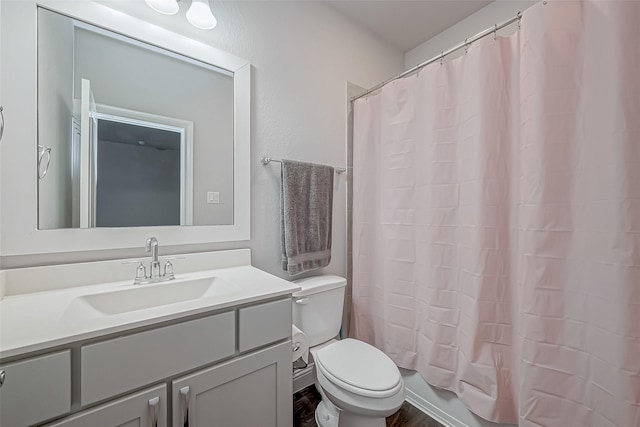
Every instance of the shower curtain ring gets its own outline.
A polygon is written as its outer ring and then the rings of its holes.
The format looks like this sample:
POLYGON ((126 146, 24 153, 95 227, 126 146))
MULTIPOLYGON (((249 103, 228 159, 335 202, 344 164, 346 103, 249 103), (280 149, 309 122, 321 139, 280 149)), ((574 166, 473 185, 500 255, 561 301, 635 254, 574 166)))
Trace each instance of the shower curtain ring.
POLYGON ((444 55, 444 51, 441 52, 440 60, 440 64, 441 66, 443 65, 444 55))
POLYGON ((517 20, 518 30, 522 29, 521 28, 522 11, 518 11, 517 16, 517 20))
POLYGON ((497 38, 498 24, 495 24, 494 29, 494 33, 493 31, 494 37, 494 42, 497 38))
POLYGON ((465 46, 465 54, 467 54, 469 49, 470 45, 468 42, 468 38, 465 38, 464 42, 465 46))

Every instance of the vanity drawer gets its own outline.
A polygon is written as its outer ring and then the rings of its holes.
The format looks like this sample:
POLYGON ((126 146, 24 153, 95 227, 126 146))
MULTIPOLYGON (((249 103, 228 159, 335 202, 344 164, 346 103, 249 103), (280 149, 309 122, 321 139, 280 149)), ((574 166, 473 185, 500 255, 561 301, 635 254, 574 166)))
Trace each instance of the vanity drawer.
POLYGON ((0 426, 18 427, 31 425, 69 412, 71 403, 71 365, 70 350, 24 360, 0 367, 5 374, 4 382, 0 389, 0 426))
POLYGON ((265 345, 291 336, 292 316, 292 304, 290 298, 239 309, 239 351, 245 351, 265 345))
POLYGON ((153 330, 130 335, 82 347, 81 352, 81 404, 84 406, 139 387, 219 360, 235 354, 235 312, 231 311, 217 315, 164 327, 153 330))

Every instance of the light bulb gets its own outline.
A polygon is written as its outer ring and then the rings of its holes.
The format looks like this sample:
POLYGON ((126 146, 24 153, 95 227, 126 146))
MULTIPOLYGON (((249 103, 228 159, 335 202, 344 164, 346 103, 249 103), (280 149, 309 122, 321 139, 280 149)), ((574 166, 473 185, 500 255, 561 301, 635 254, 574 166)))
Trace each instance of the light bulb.
POLYGON ((192 0, 191 6, 187 12, 186 15, 187 20, 194 26, 200 29, 213 29, 217 25, 217 21, 212 13, 207 0, 192 0))
POLYGON ((179 6, 177 0, 145 0, 148 6, 154 10, 162 14, 171 15, 176 14, 179 10, 179 6))

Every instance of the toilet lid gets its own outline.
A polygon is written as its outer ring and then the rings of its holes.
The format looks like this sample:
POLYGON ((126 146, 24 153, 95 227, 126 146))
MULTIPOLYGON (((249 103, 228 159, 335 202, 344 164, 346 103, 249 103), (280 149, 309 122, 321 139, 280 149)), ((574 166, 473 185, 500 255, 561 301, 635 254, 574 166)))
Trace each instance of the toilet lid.
POLYGON ((364 342, 352 339, 344 339, 321 349, 317 353, 316 361, 327 375, 328 379, 336 379, 358 389, 373 391, 385 391, 397 388, 401 379, 399 371, 396 365, 386 354, 374 347, 364 342))

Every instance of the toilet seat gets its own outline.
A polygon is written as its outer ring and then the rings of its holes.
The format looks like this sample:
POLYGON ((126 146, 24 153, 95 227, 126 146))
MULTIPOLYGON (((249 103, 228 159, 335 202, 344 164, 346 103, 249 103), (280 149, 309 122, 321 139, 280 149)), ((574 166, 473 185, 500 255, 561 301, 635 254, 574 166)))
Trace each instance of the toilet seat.
POLYGON ((396 395, 404 386, 398 369, 394 363, 386 354, 374 347, 361 341, 350 339, 346 339, 334 343, 319 350, 316 356, 316 365, 326 379, 336 386, 351 393, 365 397, 380 398, 386 398, 396 395))

